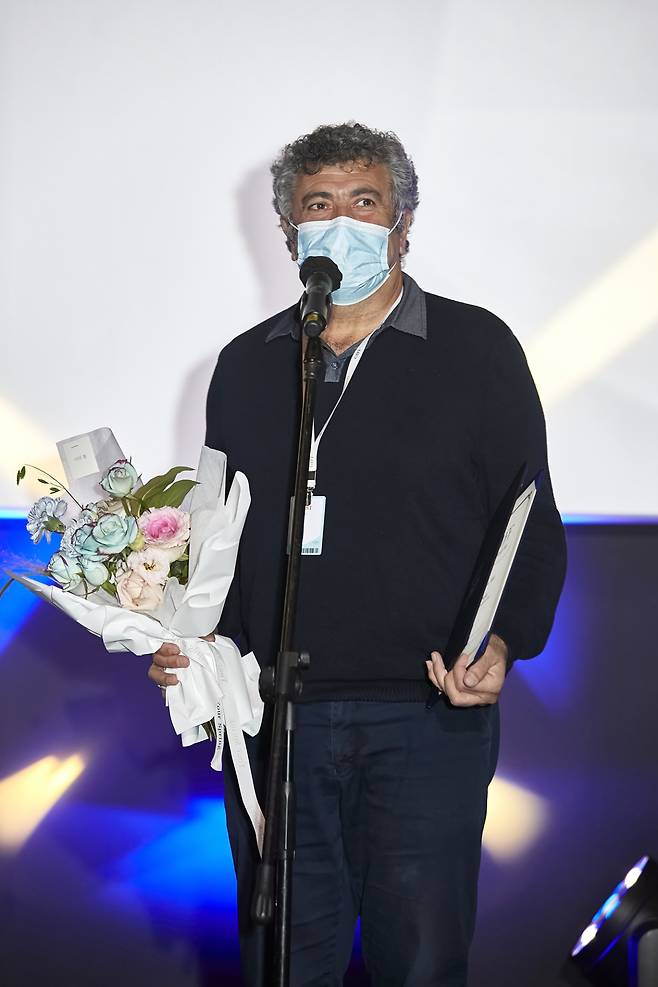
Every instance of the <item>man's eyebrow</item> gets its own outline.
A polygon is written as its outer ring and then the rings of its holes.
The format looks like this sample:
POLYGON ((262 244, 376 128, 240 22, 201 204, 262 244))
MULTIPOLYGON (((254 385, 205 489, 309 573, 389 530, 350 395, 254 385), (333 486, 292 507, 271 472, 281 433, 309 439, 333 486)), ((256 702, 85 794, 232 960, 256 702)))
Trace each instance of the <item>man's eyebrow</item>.
POLYGON ((370 195, 381 199, 381 193, 378 189, 368 186, 361 186, 351 190, 351 196, 353 197, 366 195, 370 195))
POLYGON ((311 199, 317 198, 321 198, 329 200, 333 199, 332 193, 326 191, 319 190, 310 192, 303 196, 302 201, 302 205, 306 205, 311 199))

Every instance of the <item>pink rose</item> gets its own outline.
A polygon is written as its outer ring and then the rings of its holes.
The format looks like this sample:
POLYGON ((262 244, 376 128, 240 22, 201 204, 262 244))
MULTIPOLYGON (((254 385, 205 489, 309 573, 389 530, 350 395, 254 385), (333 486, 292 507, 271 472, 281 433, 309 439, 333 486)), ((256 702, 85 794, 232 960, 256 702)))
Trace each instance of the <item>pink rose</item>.
POLYGON ((132 610, 149 612, 155 610, 161 602, 163 597, 163 585, 149 583, 141 574, 129 568, 116 579, 116 586, 118 598, 121 606, 132 610))
POLYGON ((146 544, 167 552, 170 560, 173 561, 181 556, 184 552, 190 537, 190 515, 186 512, 174 507, 161 507, 148 510, 142 514, 138 520, 138 526, 143 535, 146 544))

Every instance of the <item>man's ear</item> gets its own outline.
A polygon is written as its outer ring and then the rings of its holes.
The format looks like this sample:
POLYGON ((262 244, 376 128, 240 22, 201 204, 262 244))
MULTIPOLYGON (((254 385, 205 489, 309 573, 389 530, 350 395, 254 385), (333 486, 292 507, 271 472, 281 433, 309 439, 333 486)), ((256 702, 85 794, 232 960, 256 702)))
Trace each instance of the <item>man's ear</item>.
POLYGON ((281 216, 279 224, 286 238, 286 244, 293 261, 297 261, 297 232, 290 222, 285 217, 281 216))

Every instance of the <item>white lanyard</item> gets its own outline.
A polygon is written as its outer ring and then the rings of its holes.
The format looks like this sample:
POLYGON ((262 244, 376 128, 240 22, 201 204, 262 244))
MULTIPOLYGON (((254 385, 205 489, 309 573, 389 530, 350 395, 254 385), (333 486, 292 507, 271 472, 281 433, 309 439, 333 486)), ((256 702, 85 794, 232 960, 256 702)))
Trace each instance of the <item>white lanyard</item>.
POLYGON ((316 483, 318 449, 322 438, 336 410, 346 391, 371 338, 384 323, 400 302, 402 295, 402 290, 392 306, 377 327, 363 339, 352 355, 347 370, 343 387, 337 401, 318 435, 316 437, 314 422, 312 428, 312 435, 307 478, 307 506, 309 506, 316 483))

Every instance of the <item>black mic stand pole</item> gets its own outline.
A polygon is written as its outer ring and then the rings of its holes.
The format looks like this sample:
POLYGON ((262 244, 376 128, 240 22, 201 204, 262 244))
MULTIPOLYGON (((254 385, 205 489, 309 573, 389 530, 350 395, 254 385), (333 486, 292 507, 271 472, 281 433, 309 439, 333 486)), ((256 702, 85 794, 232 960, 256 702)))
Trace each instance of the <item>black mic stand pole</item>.
POLYGON ((260 686, 263 697, 274 703, 271 749, 268 771, 263 848, 252 904, 252 919, 263 926, 275 919, 273 976, 272 987, 287 987, 289 981, 292 873, 295 844, 295 810, 293 776, 294 754, 294 701, 301 691, 300 671, 310 666, 310 655, 293 651, 307 487, 308 469, 317 381, 324 370, 318 334, 325 328, 324 320, 305 319, 303 328, 307 335, 303 364, 303 396, 292 512, 290 550, 288 559, 280 646, 275 668, 265 668, 261 674, 260 686))

